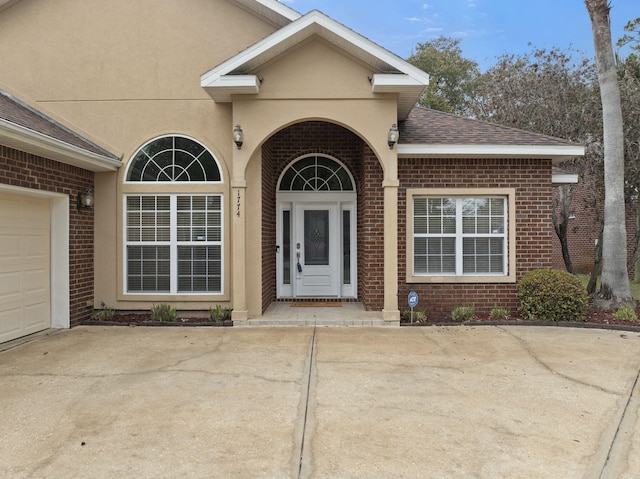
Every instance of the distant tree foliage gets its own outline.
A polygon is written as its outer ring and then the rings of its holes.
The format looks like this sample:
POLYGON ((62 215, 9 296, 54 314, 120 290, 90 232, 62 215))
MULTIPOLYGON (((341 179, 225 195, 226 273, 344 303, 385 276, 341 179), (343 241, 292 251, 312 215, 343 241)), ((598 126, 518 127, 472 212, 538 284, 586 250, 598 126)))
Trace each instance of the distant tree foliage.
MULTIPOLYGON (((586 146, 586 156, 562 166, 591 180, 597 187, 589 191, 594 195, 587 198, 588 206, 598 213, 599 195, 602 175, 598 170, 602 168, 602 121, 596 69, 593 62, 573 50, 564 51, 556 48, 550 50, 534 48, 530 53, 518 55, 503 55, 497 59, 497 63, 484 74, 478 87, 478 98, 474 105, 474 114, 476 118, 538 133, 563 138, 586 146)), ((575 185, 560 186, 559 202, 554 205, 552 212, 553 226, 559 240, 566 269, 574 274, 568 243, 569 215, 575 185)))
POLYGON ((407 60, 412 64, 430 74, 430 82, 420 101, 421 105, 435 110, 468 116, 472 113, 472 105, 476 98, 476 88, 480 73, 476 62, 463 57, 459 39, 441 36, 433 40, 418 44, 413 53, 407 60))
POLYGON ((621 47, 625 45, 630 44, 632 50, 640 52, 640 16, 637 19, 631 20, 625 25, 624 29, 626 33, 617 41, 617 46, 621 47))
MULTIPOLYGON (((587 147, 585 156, 561 166, 580 175, 582 183, 589 182, 589 195, 584 206, 599 214, 604 204, 604 146, 602 109, 597 69, 594 59, 572 49, 539 49, 532 45, 530 53, 501 55, 485 73, 480 73, 476 63, 463 57, 459 40, 442 36, 434 40, 418 44, 409 61, 431 75, 431 83, 420 102, 422 106, 574 141, 587 147)), ((625 196, 627 204, 640 204, 640 17, 627 23, 624 36, 616 43, 620 47, 628 44, 632 52, 625 60, 618 58, 617 71, 624 120, 625 196)), ((553 215, 554 228, 560 240, 567 270, 573 271, 567 241, 568 213, 572 198, 573 186, 562 186, 560 195, 561 201, 554 206, 553 215)), ((631 267, 640 255, 640 234, 636 234, 635 251, 627 266, 631 267)), ((593 230, 597 237, 602 230, 604 218, 597 215, 593 230)), ((595 253, 596 273, 599 263, 601 240, 595 253)), ((594 292, 596 275, 594 273, 590 292, 594 292)), ((640 216, 637 231, 640 233, 640 216)), ((640 264, 636 269, 640 273, 640 264)))
POLYGON ((494 122, 542 134, 554 136, 577 142, 584 142, 594 137, 597 141, 601 135, 601 121, 597 83, 597 74, 594 63, 573 50, 564 51, 555 48, 550 50, 542 49, 533 49, 530 53, 518 55, 505 55, 498 57, 496 64, 483 75, 477 90, 478 95, 473 112, 476 118, 494 122))

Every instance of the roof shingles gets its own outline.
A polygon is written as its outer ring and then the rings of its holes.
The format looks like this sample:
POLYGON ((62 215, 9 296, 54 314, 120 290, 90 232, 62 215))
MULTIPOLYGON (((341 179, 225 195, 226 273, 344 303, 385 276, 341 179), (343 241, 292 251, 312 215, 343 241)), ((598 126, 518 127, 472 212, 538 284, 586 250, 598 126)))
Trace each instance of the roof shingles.
POLYGON ((466 145, 509 145, 532 146, 570 146, 576 144, 566 140, 491 123, 467 118, 422 107, 416 105, 410 113, 407 119, 399 123, 400 137, 401 144, 466 145))

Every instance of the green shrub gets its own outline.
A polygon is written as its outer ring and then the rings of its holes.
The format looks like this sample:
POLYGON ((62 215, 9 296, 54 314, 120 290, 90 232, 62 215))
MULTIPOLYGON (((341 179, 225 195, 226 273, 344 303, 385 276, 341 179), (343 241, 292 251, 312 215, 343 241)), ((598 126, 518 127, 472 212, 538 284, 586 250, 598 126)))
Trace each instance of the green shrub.
POLYGON ((494 304, 491 311, 490 316, 490 318, 495 320, 502 319, 507 319, 510 315, 510 310, 505 307, 504 307, 494 304))
POLYGON ((633 322, 637 321, 637 316, 635 311, 632 306, 626 305, 622 305, 616 312, 614 317, 618 320, 623 320, 633 322))
MULTIPOLYGON (((413 322, 422 322, 426 321, 426 312, 422 311, 414 310, 413 313, 413 322)), ((410 322, 412 321, 411 310, 407 310, 402 313, 402 320, 406 322, 410 322)))
POLYGON ((117 310, 108 306, 102 301, 100 310, 95 310, 92 315, 92 319, 99 321, 111 321, 116 314, 117 310))
POLYGON ((220 305, 216 305, 215 309, 211 307, 209 309, 209 316, 212 322, 221 322, 226 321, 231 319, 232 308, 224 308, 220 305))
POLYGON ((585 321, 588 305, 588 296, 585 288, 577 277, 565 271, 545 269, 529 271, 523 276, 518 285, 518 296, 520 300, 520 313, 525 319, 534 320, 565 321, 585 321))
POLYGON ((177 313, 176 309, 172 307, 168 304, 164 304, 153 305, 151 309, 151 319, 154 321, 168 322, 173 321, 177 318, 177 313))
POLYGON ((453 308, 451 315, 453 321, 457 322, 461 322, 470 321, 475 319, 475 305, 469 305, 467 306, 457 306, 453 308))

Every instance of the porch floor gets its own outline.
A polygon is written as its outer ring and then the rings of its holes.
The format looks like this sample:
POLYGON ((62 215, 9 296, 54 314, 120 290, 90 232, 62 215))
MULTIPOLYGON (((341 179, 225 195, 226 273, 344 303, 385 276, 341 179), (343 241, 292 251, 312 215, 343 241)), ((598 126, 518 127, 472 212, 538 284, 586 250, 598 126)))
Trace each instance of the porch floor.
POLYGON ((258 326, 281 327, 303 326, 338 327, 392 327, 399 326, 399 321, 384 321, 381 311, 366 311, 361 303, 355 302, 342 303, 342 307, 294 307, 288 302, 273 302, 262 317, 245 321, 234 321, 234 327, 258 326))

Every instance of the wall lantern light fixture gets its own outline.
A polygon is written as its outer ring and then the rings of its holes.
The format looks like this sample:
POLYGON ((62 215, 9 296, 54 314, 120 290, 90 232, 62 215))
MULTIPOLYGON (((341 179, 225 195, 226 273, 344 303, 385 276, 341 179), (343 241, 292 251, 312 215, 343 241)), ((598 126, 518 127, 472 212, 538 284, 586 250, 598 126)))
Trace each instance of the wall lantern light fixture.
POLYGON ((397 125, 398 124, 393 123, 388 133, 388 144, 390 149, 393 149, 394 145, 398 142, 399 136, 399 131, 397 125))
POLYGON ((77 210, 93 207, 95 202, 93 190, 88 188, 85 192, 79 192, 77 195, 77 210))
POLYGON ((239 150, 241 148, 243 144, 243 131, 240 125, 238 124, 234 127, 233 134, 233 140, 239 150))

